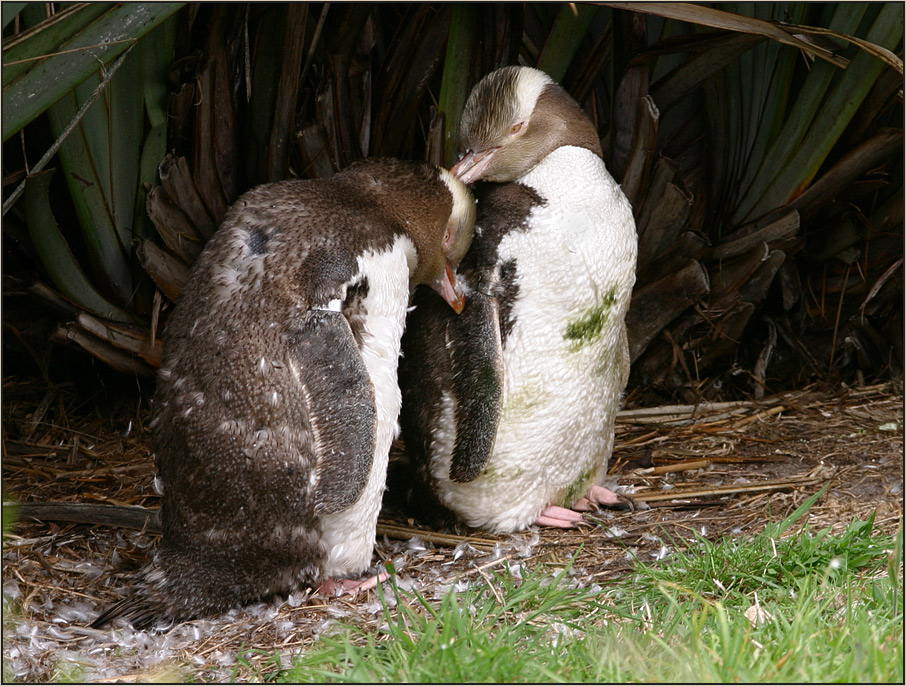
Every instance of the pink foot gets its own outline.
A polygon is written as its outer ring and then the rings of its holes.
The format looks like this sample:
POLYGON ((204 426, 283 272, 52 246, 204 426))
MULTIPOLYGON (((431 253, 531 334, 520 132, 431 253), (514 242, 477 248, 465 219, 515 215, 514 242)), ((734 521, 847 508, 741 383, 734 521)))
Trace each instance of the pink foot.
POLYGON ((535 521, 534 524, 541 526, 547 526, 567 529, 574 528, 581 522, 584 522, 583 516, 579 513, 572 510, 557 506, 547 506, 541 513, 535 521))
POLYGON ((599 506, 611 506, 624 504, 625 501, 620 498, 617 494, 601 486, 593 485, 588 491, 584 497, 579 499, 573 506, 574 510, 587 512, 597 510, 599 506))
POLYGON ((597 512, 600 506, 628 506, 633 510, 632 501, 603 487, 595 485, 588 490, 585 496, 581 498, 569 509, 557 506, 550 506, 544 509, 534 523, 535 525, 570 529, 582 524, 590 524, 580 512, 597 512))
POLYGON ((362 581, 356 581, 348 579, 337 579, 329 578, 320 583, 317 590, 321 595, 337 597, 347 594, 355 595, 375 588, 379 582, 384 582, 389 578, 389 574, 385 571, 362 581))

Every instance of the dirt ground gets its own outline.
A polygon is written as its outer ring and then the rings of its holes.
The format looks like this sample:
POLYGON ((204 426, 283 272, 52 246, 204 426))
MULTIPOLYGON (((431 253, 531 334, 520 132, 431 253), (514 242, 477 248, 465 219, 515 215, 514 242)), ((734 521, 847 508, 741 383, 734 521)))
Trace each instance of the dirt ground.
MULTIPOLYGON (((571 571, 573 584, 602 586, 629 571, 635 558, 651 563, 703 536, 712 539, 758 533, 769 521, 778 521, 830 481, 830 488, 806 516, 813 530, 829 526, 837 529, 874 514, 877 528, 892 535, 901 524, 903 504, 903 394, 899 383, 861 388, 813 388, 750 402, 632 409, 621 412, 608 483, 635 500, 635 510, 598 512, 589 526, 577 531, 538 529, 501 537, 474 530, 430 531, 406 521, 380 520, 374 567, 393 561, 400 588, 414 589, 427 598, 438 598, 448 589, 483 583, 488 572, 546 564, 557 567, 577 556, 571 571)), ((3 563, 3 679, 37 682, 66 677, 95 681, 204 680, 251 679, 277 654, 284 664, 339 621, 378 630, 382 621, 380 600, 375 591, 357 597, 325 598, 301 593, 244 608, 210 620, 187 622, 161 632, 136 632, 124 626, 98 631, 87 627, 100 610, 127 593, 132 575, 149 557, 158 538, 153 533, 126 528, 21 518, 10 529, 5 507, 3 563)), ((88 407, 65 388, 49 388, 30 380, 7 378, 3 384, 3 503, 101 503, 156 508, 146 404, 130 398, 113 408, 88 407)))

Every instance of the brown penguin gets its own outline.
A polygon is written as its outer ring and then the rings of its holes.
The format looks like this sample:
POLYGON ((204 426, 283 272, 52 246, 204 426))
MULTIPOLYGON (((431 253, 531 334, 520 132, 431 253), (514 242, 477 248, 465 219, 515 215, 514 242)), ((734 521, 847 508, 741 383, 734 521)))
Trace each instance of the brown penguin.
POLYGON ((411 289, 418 283, 432 285, 458 312, 464 303, 452 270, 471 244, 475 203, 464 185, 446 171, 430 164, 367 159, 326 180, 281 182, 260 186, 242 196, 233 206, 199 258, 168 323, 151 424, 156 463, 162 485, 162 540, 134 595, 109 609, 93 623, 98 627, 120 615, 139 626, 212 614, 277 593, 284 593, 334 577, 358 575, 370 566, 390 444, 396 432, 401 399, 395 373, 411 289))

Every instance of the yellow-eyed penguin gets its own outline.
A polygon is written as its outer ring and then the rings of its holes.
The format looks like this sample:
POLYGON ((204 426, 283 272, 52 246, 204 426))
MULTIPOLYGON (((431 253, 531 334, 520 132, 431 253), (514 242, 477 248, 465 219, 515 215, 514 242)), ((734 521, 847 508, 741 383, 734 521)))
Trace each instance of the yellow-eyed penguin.
POLYGON ((398 356, 411 289, 417 284, 431 284, 457 312, 464 304, 452 270, 468 249, 474 225, 474 201, 465 185, 445 170, 426 163, 366 159, 325 180, 280 182, 260 186, 242 196, 231 208, 196 263, 168 323, 151 424, 156 463, 162 485, 162 542, 133 595, 95 619, 95 627, 121 615, 140 626, 207 615, 334 577, 357 575, 370 566, 391 441, 397 432, 401 398, 397 382, 398 356))
POLYGON ((572 98, 543 72, 525 67, 504 67, 485 76, 469 94, 460 126, 465 154, 452 170, 463 182, 493 181, 477 186, 478 210, 475 239, 458 272, 468 285, 465 310, 461 318, 448 317, 431 292, 417 292, 404 339, 400 378, 403 395, 402 433, 408 458, 415 462, 439 503, 467 524, 497 532, 517 531, 534 523, 569 528, 583 518, 577 511, 618 502, 616 495, 601 486, 613 445, 615 417, 630 369, 625 319, 635 278, 637 239, 631 206, 602 161, 600 143, 593 124, 572 98))

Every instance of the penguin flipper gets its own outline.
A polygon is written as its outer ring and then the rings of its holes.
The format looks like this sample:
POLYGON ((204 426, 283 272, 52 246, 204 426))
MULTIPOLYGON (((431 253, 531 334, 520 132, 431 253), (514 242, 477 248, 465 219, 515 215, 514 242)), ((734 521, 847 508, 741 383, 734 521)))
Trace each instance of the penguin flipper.
POLYGON ((315 503, 318 514, 330 514, 342 511, 357 501, 368 479, 372 466, 377 425, 377 415, 373 386, 348 321, 342 313, 329 310, 310 310, 291 337, 292 354, 298 363, 298 371, 309 401, 308 413, 315 437, 316 475, 315 503))
POLYGON ((450 478, 457 482, 469 482, 478 477, 489 461, 494 444, 500 417, 503 386, 503 362, 498 298, 475 290, 468 297, 464 312, 447 325, 448 351, 452 373, 452 394, 456 400, 456 432, 450 468, 450 478))

